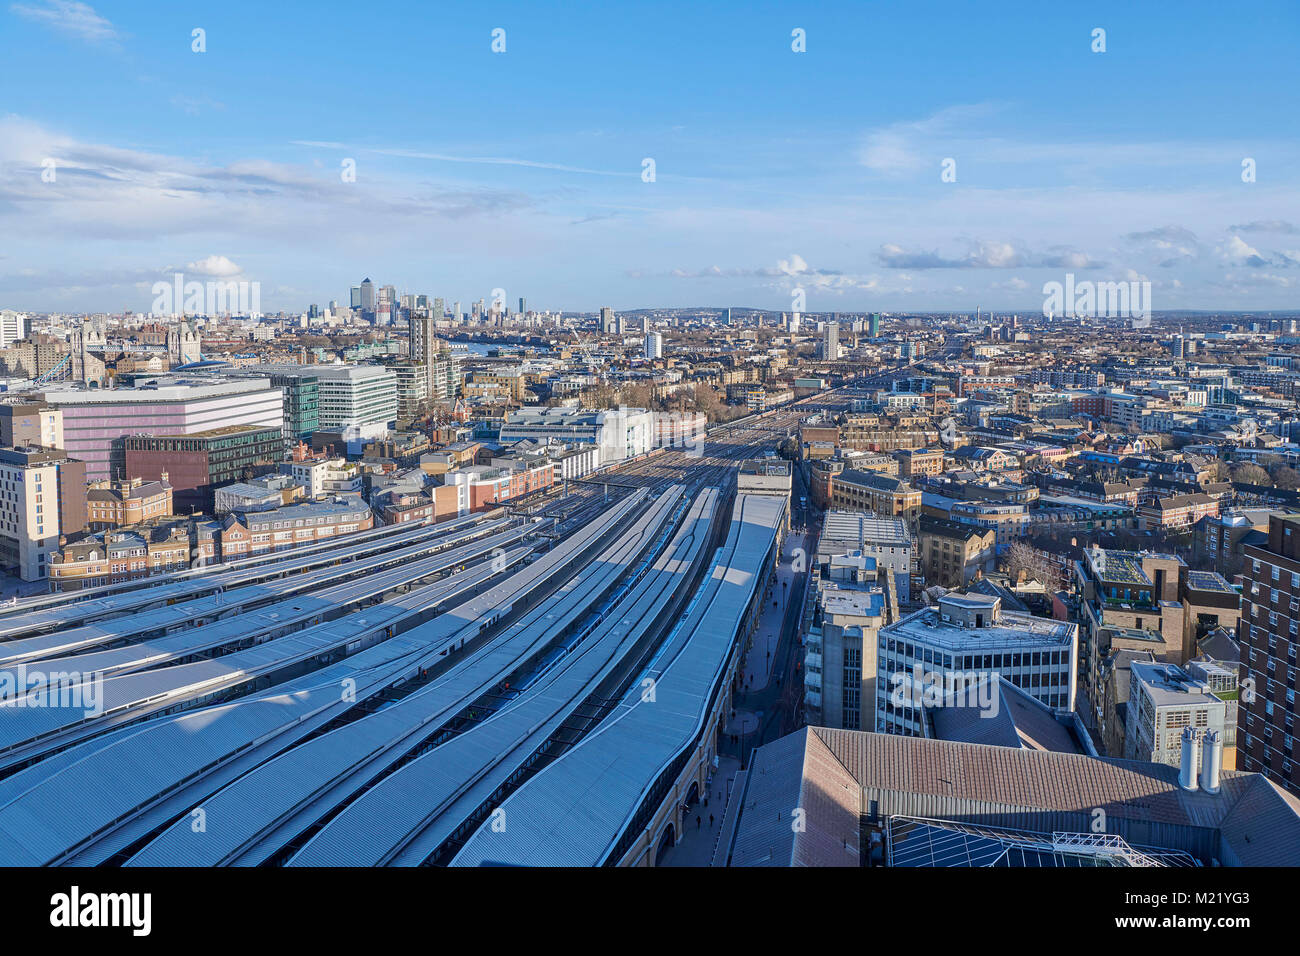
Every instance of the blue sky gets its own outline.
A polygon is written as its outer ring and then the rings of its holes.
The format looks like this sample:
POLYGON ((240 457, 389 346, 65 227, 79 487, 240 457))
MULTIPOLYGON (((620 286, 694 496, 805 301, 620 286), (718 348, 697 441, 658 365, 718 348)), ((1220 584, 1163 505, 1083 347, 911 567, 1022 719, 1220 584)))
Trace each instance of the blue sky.
POLYGON ((808 311, 1041 309, 1044 281, 1149 279, 1155 310, 1300 308, 1300 3, 1252 2, 1247 13, 1220 3, 873 2, 804 4, 576 3, 196 3, 0 0, 0 306, 36 311, 149 309, 151 283, 173 270, 260 281, 264 308, 297 310, 339 298, 361 278, 467 303, 499 288, 540 308, 727 305, 789 310, 794 288, 805 290, 808 311), (206 53, 191 52, 193 28, 206 31, 206 53), (793 29, 806 31, 806 52, 791 51, 793 29), (1106 53, 1092 52, 1094 28, 1105 29, 1106 53), (505 29, 505 53, 491 51, 493 29, 505 29), (1242 182, 1243 159, 1255 160, 1256 181, 1242 182), (355 161, 355 183, 339 176, 344 160, 355 161), (944 160, 954 160, 955 183, 941 180, 944 160), (654 159, 655 181, 642 181, 644 159, 654 159))

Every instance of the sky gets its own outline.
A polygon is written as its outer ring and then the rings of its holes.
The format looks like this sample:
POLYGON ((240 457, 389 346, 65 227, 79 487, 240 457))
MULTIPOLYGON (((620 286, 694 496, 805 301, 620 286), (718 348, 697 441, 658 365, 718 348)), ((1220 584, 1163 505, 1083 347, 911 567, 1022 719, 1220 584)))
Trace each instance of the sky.
POLYGON ((38 311, 149 311, 153 282, 172 276, 258 281, 265 312, 342 302, 361 279, 467 304, 502 288, 511 307, 575 310, 726 306, 788 311, 802 289, 806 311, 1041 311, 1047 281, 1149 281, 1154 311, 1300 309, 1300 2, 1127 2, 914 0, 801 3, 469 2, 99 2, 0 0, 0 308, 38 311))

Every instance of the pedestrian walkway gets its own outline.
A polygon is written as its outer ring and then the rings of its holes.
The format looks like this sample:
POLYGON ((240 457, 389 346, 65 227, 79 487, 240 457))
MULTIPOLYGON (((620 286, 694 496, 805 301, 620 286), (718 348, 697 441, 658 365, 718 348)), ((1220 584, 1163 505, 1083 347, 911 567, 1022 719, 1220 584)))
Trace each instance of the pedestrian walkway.
POLYGON ((745 691, 761 690, 767 687, 772 677, 772 667, 776 657, 786 610, 786 602, 792 592, 798 594, 797 581, 807 569, 809 560, 805 535, 791 533, 784 544, 776 582, 768 591, 758 626, 753 636, 753 643, 742 665, 745 691), (800 560, 802 569, 798 574, 794 570, 794 561, 800 560))
MULTIPOLYGON (((734 757, 723 757, 719 760, 720 766, 714 772, 707 796, 708 803, 705 807, 704 796, 685 814, 686 821, 676 845, 666 851, 659 866, 706 867, 710 865, 721 828, 727 802, 739 764, 734 757)), ((679 821, 683 818, 679 812, 679 821)))
MULTIPOLYGON (((665 852, 661 866, 710 866, 722 826, 725 808, 740 765, 737 755, 741 747, 747 753, 760 743, 759 731, 769 707, 779 705, 780 688, 774 683, 773 667, 779 659, 779 643, 791 592, 798 598, 803 594, 800 586, 809 564, 806 534, 791 533, 784 543, 775 583, 764 591, 764 601, 751 645, 738 671, 741 681, 737 705, 727 716, 722 729, 723 738, 720 744, 720 767, 714 774, 707 808, 703 798, 686 813, 677 844, 665 852)), ((679 811, 679 823, 684 819, 679 811)))

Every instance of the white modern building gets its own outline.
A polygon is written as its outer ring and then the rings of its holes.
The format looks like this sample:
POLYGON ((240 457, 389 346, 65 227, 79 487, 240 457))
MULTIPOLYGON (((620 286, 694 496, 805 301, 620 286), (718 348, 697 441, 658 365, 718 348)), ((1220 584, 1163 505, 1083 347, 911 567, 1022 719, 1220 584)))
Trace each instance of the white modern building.
POLYGON ((87 481, 125 477, 125 448, 123 439, 132 435, 188 435, 228 426, 256 426, 280 429, 283 425, 282 391, 265 378, 224 379, 207 376, 192 378, 162 377, 138 382, 134 388, 99 389, 70 385, 51 386, 40 393, 46 403, 63 411, 64 449, 69 457, 86 462, 87 481))
POLYGON ((396 421, 398 408, 398 390, 397 375, 393 370, 378 366, 334 365, 320 365, 312 368, 319 385, 319 423, 322 430, 342 430, 350 426, 366 426, 370 425, 390 427, 396 421))
POLYGON ((588 410, 572 408, 550 408, 529 406, 511 412, 500 430, 499 441, 506 443, 528 439, 543 444, 556 441, 571 445, 596 445, 600 450, 602 465, 621 461, 648 453, 654 446, 656 433, 654 415, 644 408, 624 408, 605 410, 588 410))
POLYGON ((0 315, 0 348, 7 348, 25 337, 26 331, 26 315, 12 310, 1 310, 0 315))
POLYGON ((646 335, 645 340, 645 358, 652 360, 663 359, 663 338, 662 334, 653 332, 646 335))
POLYGON ((1078 649, 1076 624, 1001 609, 1001 598, 976 593, 960 594, 954 592, 944 595, 937 606, 916 612, 879 631, 876 694, 876 731, 914 736, 922 734, 925 684, 936 681, 944 688, 971 688, 993 677, 1001 677, 1061 715, 1074 711, 1078 649))
POLYGON ((314 499, 331 494, 359 494, 363 490, 364 480, 360 466, 343 458, 290 462, 280 467, 291 475, 295 483, 303 486, 305 498, 314 499))

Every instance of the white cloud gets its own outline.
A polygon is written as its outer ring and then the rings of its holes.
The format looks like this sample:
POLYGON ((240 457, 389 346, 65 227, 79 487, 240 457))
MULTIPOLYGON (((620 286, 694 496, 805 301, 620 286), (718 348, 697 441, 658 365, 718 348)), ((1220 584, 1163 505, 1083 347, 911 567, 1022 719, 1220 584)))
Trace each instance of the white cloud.
POLYGON ((185 272, 217 278, 223 278, 237 275, 243 272, 242 268, 225 256, 217 255, 210 255, 202 259, 186 264, 185 272))
POLYGON ((117 39, 118 34, 113 24, 99 14, 89 5, 75 0, 42 0, 38 3, 12 3, 9 10, 20 17, 48 26, 60 32, 91 43, 111 42, 117 39))

